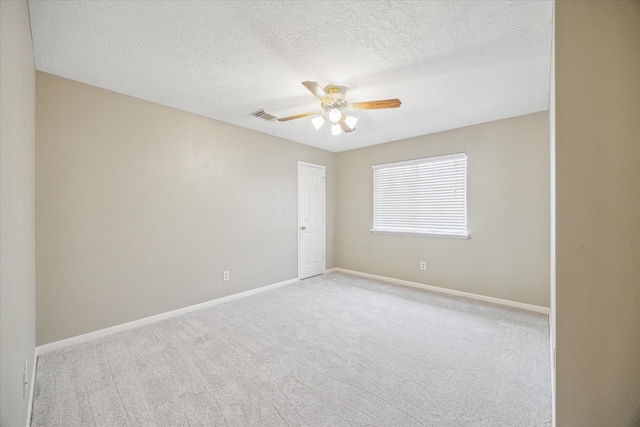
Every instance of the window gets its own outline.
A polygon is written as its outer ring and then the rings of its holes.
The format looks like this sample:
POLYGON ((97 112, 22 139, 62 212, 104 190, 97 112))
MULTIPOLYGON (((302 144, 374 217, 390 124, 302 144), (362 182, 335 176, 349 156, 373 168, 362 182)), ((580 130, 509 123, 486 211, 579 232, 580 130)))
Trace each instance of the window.
POLYGON ((373 199, 373 233, 380 233, 423 235, 459 238, 468 238, 466 226, 466 153, 458 153, 449 155, 425 158, 400 162, 383 164, 373 166, 373 180, 374 184, 373 199))

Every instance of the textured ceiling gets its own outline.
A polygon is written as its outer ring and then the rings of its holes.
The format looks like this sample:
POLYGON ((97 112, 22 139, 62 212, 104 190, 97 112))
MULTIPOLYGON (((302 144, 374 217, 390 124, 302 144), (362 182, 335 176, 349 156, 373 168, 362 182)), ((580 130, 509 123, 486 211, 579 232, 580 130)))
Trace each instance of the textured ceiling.
POLYGON ((37 70, 46 72, 335 152, 541 111, 548 110, 552 3, 547 1, 151 1, 29 1, 37 70), (355 102, 399 97, 403 104, 397 109, 353 112, 360 119, 355 132, 334 137, 327 126, 315 131, 308 117, 288 122, 266 122, 250 115, 261 108, 280 117, 319 109, 319 101, 300 83, 307 80, 347 87, 347 101, 355 102))

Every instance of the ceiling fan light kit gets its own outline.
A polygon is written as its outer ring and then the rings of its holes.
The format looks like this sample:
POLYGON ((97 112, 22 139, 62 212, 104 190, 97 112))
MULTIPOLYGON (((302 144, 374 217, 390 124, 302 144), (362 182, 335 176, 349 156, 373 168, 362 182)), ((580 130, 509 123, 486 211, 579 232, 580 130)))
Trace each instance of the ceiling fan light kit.
POLYGON ((355 129, 355 126, 358 120, 359 119, 353 116, 346 116, 344 120, 346 125, 353 129, 355 129))
POLYGON ((316 82, 306 81, 301 83, 315 96, 321 101, 321 106, 322 110, 304 113, 299 114, 282 118, 278 118, 264 111, 263 109, 253 113, 254 116, 267 121, 287 121, 305 117, 317 116, 310 120, 317 131, 325 124, 327 117, 331 123, 331 133, 335 136, 345 133, 349 133, 355 130, 355 126, 358 120, 357 117, 345 115, 342 111, 369 110, 375 109, 398 108, 402 102, 398 99, 393 99, 352 103, 348 103, 345 98, 345 89, 338 86, 328 86, 323 90, 316 82))
POLYGON ((342 117, 342 113, 336 108, 330 110, 328 116, 330 121, 335 124, 339 122, 342 117))
POLYGON ((311 119, 311 121, 317 131, 325 122, 325 118, 321 116, 317 117, 315 117, 311 119))

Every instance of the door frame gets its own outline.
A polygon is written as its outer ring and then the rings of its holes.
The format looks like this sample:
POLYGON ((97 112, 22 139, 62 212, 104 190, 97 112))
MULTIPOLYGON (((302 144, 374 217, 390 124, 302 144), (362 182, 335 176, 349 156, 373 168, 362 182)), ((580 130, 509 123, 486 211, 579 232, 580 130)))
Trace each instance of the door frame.
POLYGON ((323 165, 315 164, 301 161, 297 161, 297 202, 296 206, 297 212, 297 225, 296 229, 297 247, 297 276, 299 280, 301 275, 300 236, 301 219, 300 216, 300 189, 301 191, 300 184, 301 183, 300 176, 301 166, 311 167, 320 169, 322 171, 323 179, 322 193, 323 205, 322 215, 323 219, 322 224, 322 239, 323 243, 322 252, 322 272, 319 274, 323 274, 326 270, 326 167, 323 165))

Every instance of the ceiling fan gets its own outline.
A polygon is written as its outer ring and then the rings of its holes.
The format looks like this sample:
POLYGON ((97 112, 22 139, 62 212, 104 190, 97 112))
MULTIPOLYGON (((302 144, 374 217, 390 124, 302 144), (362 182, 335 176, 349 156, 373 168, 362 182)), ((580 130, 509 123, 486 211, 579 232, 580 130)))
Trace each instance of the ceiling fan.
POLYGON ((328 119, 331 124, 331 131, 333 135, 337 135, 354 131, 357 118, 353 116, 346 115, 345 112, 349 111, 394 108, 398 108, 401 104, 400 99, 392 99, 351 103, 347 102, 345 98, 346 89, 339 86, 328 86, 323 89, 318 83, 310 81, 306 81, 301 83, 315 96, 321 101, 321 110, 314 111, 281 118, 277 117, 265 112, 263 109, 253 113, 254 116, 269 121, 279 121, 283 122, 306 117, 316 116, 311 120, 315 128, 319 129, 328 119))

